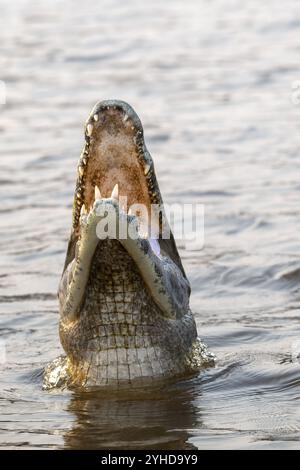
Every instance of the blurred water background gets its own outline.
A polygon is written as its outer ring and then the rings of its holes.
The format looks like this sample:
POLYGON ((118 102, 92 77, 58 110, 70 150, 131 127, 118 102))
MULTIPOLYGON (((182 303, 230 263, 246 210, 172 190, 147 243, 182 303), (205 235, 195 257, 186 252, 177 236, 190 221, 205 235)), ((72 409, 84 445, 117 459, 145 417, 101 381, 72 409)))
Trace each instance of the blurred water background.
POLYGON ((137 0, 65 1, 0 0, 0 70, 1 90, 0 121, 0 360, 0 448, 201 448, 300 448, 300 441, 300 290, 300 159, 300 93, 299 55, 300 51, 300 4, 296 1, 179 0, 142 2, 137 0), (71 222, 71 210, 77 160, 83 144, 83 124, 96 100, 118 98, 130 102, 143 121, 147 145, 155 161, 158 179, 166 202, 205 203, 205 247, 200 251, 187 243, 179 243, 180 252, 193 289, 191 301, 200 335, 218 357, 216 367, 202 372, 198 377, 138 397, 103 396, 65 392, 42 392, 41 384, 42 367, 59 354, 57 288, 63 264, 71 222))

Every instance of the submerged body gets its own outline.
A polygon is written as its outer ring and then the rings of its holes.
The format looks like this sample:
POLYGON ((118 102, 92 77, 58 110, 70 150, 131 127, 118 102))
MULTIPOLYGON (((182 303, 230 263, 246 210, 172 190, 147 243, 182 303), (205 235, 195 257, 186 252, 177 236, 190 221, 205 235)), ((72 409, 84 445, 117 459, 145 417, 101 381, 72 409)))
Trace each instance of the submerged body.
POLYGON ((58 358, 45 369, 44 388, 51 388, 56 386, 95 387, 128 387, 196 372, 201 366, 213 363, 213 357, 198 339, 195 322, 189 307, 190 287, 180 260, 173 236, 168 227, 151 157, 144 144, 142 125, 130 106, 121 101, 107 101, 96 104, 86 124, 86 144, 79 162, 77 183, 75 192, 72 230, 64 270, 59 289, 60 313, 60 339, 67 356, 58 358), (113 213, 126 220, 129 228, 134 227, 137 237, 121 236, 119 224, 114 237, 100 238, 97 230, 103 221, 114 220, 113 213), (158 239, 153 239, 145 227, 146 215, 155 207, 159 212, 157 227, 158 239), (138 207, 134 215, 127 212, 128 207, 138 207), (145 213, 141 215, 140 204, 145 208, 145 213), (166 227, 169 236, 165 237, 166 227))

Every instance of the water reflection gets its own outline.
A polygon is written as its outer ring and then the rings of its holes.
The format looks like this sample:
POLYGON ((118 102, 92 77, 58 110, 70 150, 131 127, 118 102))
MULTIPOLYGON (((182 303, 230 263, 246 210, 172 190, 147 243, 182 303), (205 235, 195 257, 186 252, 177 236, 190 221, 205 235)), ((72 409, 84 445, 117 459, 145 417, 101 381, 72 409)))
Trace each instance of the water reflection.
POLYGON ((65 449, 181 449, 192 449, 196 448, 188 441, 192 430, 201 428, 201 420, 198 410, 193 403, 193 395, 190 390, 169 387, 164 389, 146 392, 135 392, 110 395, 98 392, 93 392, 74 394, 67 409, 77 417, 72 429, 64 434, 65 449))

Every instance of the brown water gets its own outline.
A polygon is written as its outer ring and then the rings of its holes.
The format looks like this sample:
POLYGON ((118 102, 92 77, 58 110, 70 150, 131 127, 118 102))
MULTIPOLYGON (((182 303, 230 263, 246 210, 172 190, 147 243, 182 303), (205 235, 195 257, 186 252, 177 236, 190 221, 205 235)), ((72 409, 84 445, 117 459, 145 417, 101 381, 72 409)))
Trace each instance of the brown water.
POLYGON ((300 448, 300 336, 300 159, 300 106, 290 87, 299 77, 300 4, 295 0, 242 2, 235 0, 148 2, 110 0, 98 2, 1 0, 0 79, 6 83, 7 103, 0 106, 0 188, 1 192, 0 245, 0 348, 6 347, 6 359, 0 366, 0 447, 7 448, 300 448), (203 372, 196 378, 137 396, 80 395, 69 392, 42 392, 41 386, 42 367, 61 352, 57 330, 58 319, 56 291, 63 264, 71 220, 71 207, 76 165, 83 142, 83 123, 95 101, 108 98, 121 98, 133 105, 144 123, 147 145, 154 158, 162 192, 166 202, 197 202, 205 204, 205 245, 202 251, 181 242, 180 252, 193 288, 191 301, 201 336, 218 357, 216 367, 203 372))

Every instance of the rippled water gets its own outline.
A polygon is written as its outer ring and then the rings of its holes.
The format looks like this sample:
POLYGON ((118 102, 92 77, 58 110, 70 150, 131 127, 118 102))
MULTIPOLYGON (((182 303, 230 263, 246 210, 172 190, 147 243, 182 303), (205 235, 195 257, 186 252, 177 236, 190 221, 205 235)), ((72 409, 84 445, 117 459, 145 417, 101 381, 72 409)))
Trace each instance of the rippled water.
POLYGON ((0 388, 0 446, 8 448, 283 448, 300 448, 300 360, 296 357, 300 349, 300 159, 300 107, 292 82, 300 80, 299 59, 300 4, 295 0, 242 2, 235 0, 148 2, 110 0, 97 2, 1 0, 0 78, 6 85, 6 104, 0 105, 0 188, 1 192, 0 245, 0 346, 2 353, 0 388), (199 202, 205 204, 205 247, 197 251, 192 245, 179 243, 180 252, 193 288, 191 301, 201 336, 218 357, 216 368, 204 371, 196 378, 141 395, 111 396, 65 392, 41 392, 42 367, 60 353, 56 291, 63 264, 71 220, 71 208, 77 160, 83 143, 83 123, 95 101, 108 98, 125 99, 136 109, 144 124, 147 145, 154 159, 162 192, 166 202, 199 202), (6 362, 2 356, 6 346, 6 362))

